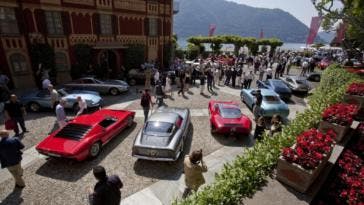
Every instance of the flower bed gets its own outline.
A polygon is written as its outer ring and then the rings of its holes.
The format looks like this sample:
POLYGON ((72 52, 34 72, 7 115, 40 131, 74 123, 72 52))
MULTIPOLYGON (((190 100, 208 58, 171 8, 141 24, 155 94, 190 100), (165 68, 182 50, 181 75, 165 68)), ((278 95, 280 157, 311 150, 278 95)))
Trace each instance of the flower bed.
POLYGON ((304 169, 309 170, 315 169, 319 164, 326 156, 331 154, 332 147, 334 143, 333 139, 335 138, 336 134, 330 129, 325 135, 316 129, 312 129, 303 133, 297 137, 295 147, 288 147, 283 149, 282 154, 283 158, 287 161, 291 163, 295 163, 303 167, 304 169))
POLYGON ((336 134, 331 130, 324 134, 320 132, 316 129, 311 129, 299 135, 296 140, 296 144, 294 146, 285 148, 283 149, 282 154, 278 161, 277 172, 277 179, 285 184, 289 185, 295 189, 300 192, 306 192, 310 186, 315 180, 319 175, 326 164, 331 154, 332 149, 334 144, 334 139, 336 134))
POLYGON ((179 201, 175 201, 174 204, 182 205, 201 204, 239 204, 242 198, 253 195, 257 189, 262 186, 277 164, 282 148, 293 145, 295 141, 295 137, 304 131, 318 125, 322 118, 321 114, 328 105, 339 102, 343 100, 343 96, 349 84, 355 81, 363 81, 359 76, 349 73, 336 64, 324 70, 320 85, 309 99, 309 108, 302 113, 297 114, 296 118, 290 122, 289 126, 284 126, 281 133, 278 133, 274 138, 264 135, 262 140, 255 144, 254 147, 247 149, 242 156, 238 156, 232 163, 225 164, 223 169, 220 173, 216 175, 214 183, 206 186, 201 190, 191 195, 187 198, 179 201))
POLYGON ((317 204, 321 205, 328 204, 346 204, 355 205, 364 204, 364 136, 364 123, 361 123, 357 129, 356 136, 349 144, 348 148, 343 152, 328 179, 323 187, 327 187, 324 190, 323 188, 312 204, 317 204))
POLYGON ((338 103, 333 105, 329 107, 323 112, 322 117, 323 121, 320 124, 320 128, 318 128, 322 131, 325 131, 331 129, 337 134, 335 140, 338 142, 342 140, 349 130, 351 125, 353 121, 354 116, 357 114, 357 106, 353 104, 338 103))
POLYGON ((364 83, 352 83, 352 85, 351 83, 346 91, 346 94, 350 95, 363 96, 364 96, 364 83))

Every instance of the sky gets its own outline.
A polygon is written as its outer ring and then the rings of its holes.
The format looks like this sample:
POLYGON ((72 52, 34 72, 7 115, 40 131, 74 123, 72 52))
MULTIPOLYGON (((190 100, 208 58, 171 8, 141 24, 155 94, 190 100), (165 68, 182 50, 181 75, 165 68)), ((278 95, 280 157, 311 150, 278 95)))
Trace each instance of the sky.
POLYGON ((311 17, 313 16, 317 16, 318 13, 311 2, 311 0, 229 0, 227 1, 231 1, 248 5, 248 6, 266 8, 278 8, 290 13, 298 19, 309 27, 310 27, 311 17))

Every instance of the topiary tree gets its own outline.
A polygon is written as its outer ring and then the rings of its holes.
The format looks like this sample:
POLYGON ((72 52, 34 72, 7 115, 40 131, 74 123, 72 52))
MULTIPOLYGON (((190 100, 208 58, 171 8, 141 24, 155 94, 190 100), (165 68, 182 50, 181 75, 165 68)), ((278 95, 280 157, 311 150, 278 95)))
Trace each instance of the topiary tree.
MULTIPOLYGON (((54 83, 56 83, 56 77, 57 73, 55 65, 55 54, 54 50, 49 44, 43 43, 35 43, 30 45, 29 49, 30 57, 32 64, 32 68, 35 74, 37 73, 40 64, 42 64, 42 68, 50 71, 49 74, 51 79, 50 80, 54 83)), ((38 87, 40 87, 41 83, 41 76, 37 75, 35 77, 38 87)))
POLYGON ((124 60, 124 67, 125 67, 127 71, 131 69, 140 68, 140 65, 144 63, 145 61, 145 47, 144 45, 140 45, 132 44, 133 45, 128 45, 128 47, 125 51, 124 60))
POLYGON ((200 52, 200 47, 194 44, 189 43, 187 46, 187 52, 186 50, 187 56, 187 58, 191 60, 195 59, 199 56, 200 52))

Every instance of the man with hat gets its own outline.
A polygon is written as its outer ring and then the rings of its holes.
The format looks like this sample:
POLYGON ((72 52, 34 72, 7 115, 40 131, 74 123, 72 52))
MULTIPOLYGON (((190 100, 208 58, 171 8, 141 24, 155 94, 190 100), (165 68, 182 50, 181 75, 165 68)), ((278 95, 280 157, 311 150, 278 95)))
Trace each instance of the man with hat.
POLYGON ((22 154, 21 149, 23 149, 24 145, 20 142, 18 138, 14 137, 9 138, 9 132, 5 130, 0 130, 0 158, 1 168, 7 168, 10 173, 11 173, 15 180, 15 188, 23 188, 25 187, 25 183, 22 177, 23 173, 23 170, 21 166, 22 154))

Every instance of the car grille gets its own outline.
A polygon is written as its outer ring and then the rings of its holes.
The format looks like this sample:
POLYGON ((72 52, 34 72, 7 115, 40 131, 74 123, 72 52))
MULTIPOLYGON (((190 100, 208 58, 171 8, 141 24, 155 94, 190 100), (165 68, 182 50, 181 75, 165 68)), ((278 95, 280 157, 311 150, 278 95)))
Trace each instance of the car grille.
POLYGON ((159 149, 151 148, 134 148, 134 154, 149 157, 167 158, 172 158, 174 157, 174 153, 170 150, 159 149))
POLYGON ((242 125, 234 123, 232 123, 234 124, 230 123, 224 124, 225 127, 239 127, 242 125))

